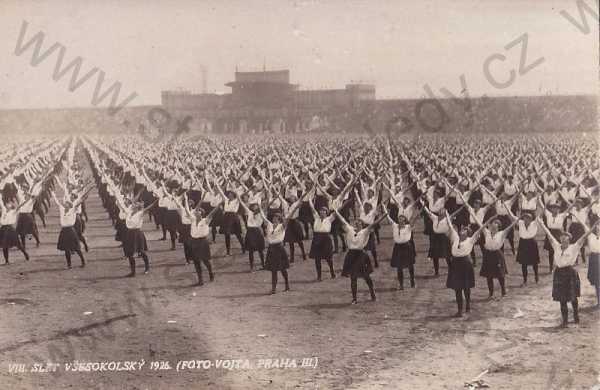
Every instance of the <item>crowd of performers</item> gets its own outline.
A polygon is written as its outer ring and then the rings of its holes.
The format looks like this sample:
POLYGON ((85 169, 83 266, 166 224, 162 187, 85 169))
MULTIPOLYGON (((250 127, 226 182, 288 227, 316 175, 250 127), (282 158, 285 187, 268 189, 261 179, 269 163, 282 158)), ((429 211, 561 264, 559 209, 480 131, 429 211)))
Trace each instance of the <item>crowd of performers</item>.
POLYGON ((411 288, 415 288, 416 234, 427 235, 428 253, 434 275, 439 276, 439 262, 443 258, 448 268, 446 286, 455 292, 458 316, 471 310, 471 290, 475 285, 475 273, 481 253, 480 277, 485 278, 491 299, 497 279, 502 297, 507 294, 504 276, 509 272, 504 253, 511 251, 520 267, 524 287, 529 282, 531 269, 536 284, 539 280, 541 253, 536 237, 544 233, 549 272, 553 272, 552 298, 560 303, 564 327, 568 322, 568 302, 572 305, 574 321, 578 323, 578 300, 581 288, 576 263, 589 261, 587 275, 600 304, 600 214, 599 193, 600 171, 596 142, 582 137, 557 138, 488 136, 473 141, 464 136, 422 137, 415 139, 308 137, 206 138, 192 142, 150 143, 134 136, 69 138, 26 145, 13 144, 1 158, 0 175, 2 191, 0 241, 7 264, 10 248, 18 248, 28 260, 25 237, 31 236, 39 243, 35 215, 45 224, 44 217, 53 200, 58 207, 61 228, 56 249, 64 252, 69 269, 72 254, 77 254, 85 266, 81 245, 88 251, 85 235, 85 198, 96 187, 130 267, 129 277, 136 275, 136 256, 143 258, 145 273, 150 271, 149 247, 142 227, 145 221, 153 224, 174 251, 182 244, 184 261, 194 264, 200 286, 203 282, 203 267, 214 281, 210 246, 223 234, 227 255, 232 254, 232 244, 248 255, 249 270, 264 269, 272 273, 271 293, 277 292, 278 274, 283 278, 286 291, 290 289, 288 270, 298 255, 314 260, 316 279, 322 281, 322 263, 326 262, 331 278, 335 278, 334 254, 343 254, 342 276, 349 277, 353 304, 357 304, 357 280, 364 279, 372 299, 376 300, 372 271, 379 266, 380 227, 386 223, 392 226, 393 246, 390 264, 397 274, 398 289, 403 290, 406 270, 411 288), (305 240, 311 240, 309 249, 304 246, 305 240))

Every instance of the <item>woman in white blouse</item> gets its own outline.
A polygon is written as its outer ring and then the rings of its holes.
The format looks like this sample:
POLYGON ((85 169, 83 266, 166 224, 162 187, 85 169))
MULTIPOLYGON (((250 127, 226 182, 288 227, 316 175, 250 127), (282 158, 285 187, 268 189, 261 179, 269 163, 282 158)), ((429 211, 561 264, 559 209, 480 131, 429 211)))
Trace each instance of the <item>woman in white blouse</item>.
POLYGON ((259 205, 258 200, 256 199, 251 200, 249 205, 238 196, 241 205, 245 212, 247 218, 246 223, 247 228, 244 240, 244 246, 248 252, 250 268, 250 272, 254 272, 254 252, 257 252, 259 256, 262 269, 265 265, 264 260, 264 255, 265 241, 262 228, 264 221, 259 205))
POLYGON ((364 249, 369 239, 369 236, 377 224, 387 217, 387 212, 373 223, 363 228, 363 223, 358 219, 354 221, 354 226, 350 225, 337 209, 334 211, 344 226, 346 242, 348 247, 348 251, 345 257, 342 272, 342 276, 351 278, 352 304, 357 304, 357 280, 359 276, 364 279, 369 288, 372 301, 376 300, 373 282, 370 276, 373 270, 369 256, 364 249))
POLYGON ((81 251, 79 237, 74 227, 76 219, 77 206, 81 203, 86 195, 90 192, 93 187, 90 187, 84 192, 73 202, 66 200, 63 204, 58 200, 54 192, 50 192, 59 209, 59 217, 61 228, 58 239, 57 246, 57 250, 64 251, 68 269, 71 269, 71 253, 73 252, 77 253, 81 261, 81 267, 85 267, 85 260, 81 251))
POLYGON ((536 239, 537 231, 537 224, 532 222, 534 218, 533 214, 527 211, 523 211, 519 220, 511 211, 510 215, 512 220, 517 222, 516 226, 517 226, 519 234, 519 242, 517 250, 516 261, 521 264, 523 280, 523 286, 527 284, 528 274, 528 266, 533 266, 535 281, 538 284, 539 278, 538 266, 540 261, 539 250, 536 239))
POLYGON ((210 246, 208 240, 211 219, 220 207, 220 205, 214 208, 206 216, 204 209, 201 208, 199 204, 192 210, 186 201, 183 206, 183 212, 190 221, 190 234, 188 244, 190 252, 190 256, 194 264, 198 279, 198 285, 203 285, 202 268, 201 264, 202 262, 209 272, 209 280, 214 282, 214 276, 210 260, 211 258, 210 246))
POLYGON ((15 228, 17 221, 20 206, 13 200, 10 201, 5 205, 2 198, 2 194, 0 192, 0 208, 1 212, 0 219, 0 247, 2 247, 4 259, 6 264, 9 264, 9 249, 16 247, 22 252, 26 260, 29 260, 29 256, 19 239, 17 232, 15 228))
MULTIPOLYGON (((430 243, 429 256, 433 262, 435 276, 439 276, 439 258, 445 258, 448 268, 450 265, 450 255, 449 226, 445 216, 446 210, 443 208, 438 211, 438 214, 433 213, 426 205, 423 209, 424 213, 429 216, 429 219, 432 223, 432 234, 430 237, 430 243)), ((456 215, 460 213, 466 205, 463 204, 450 215, 451 219, 456 215)))
POLYGON ((134 202, 126 211, 125 217, 126 231, 125 238, 123 242, 123 250, 125 255, 128 259, 130 266, 130 273, 126 276, 131 277, 135 276, 135 259, 134 257, 136 254, 143 258, 145 268, 144 272, 146 275, 149 271, 150 262, 146 252, 148 251, 147 241, 142 229, 144 214, 154 206, 155 202, 154 202, 144 209, 143 202, 134 202))
MULTIPOLYGON (((503 252, 504 242, 507 236, 512 229, 516 221, 514 221, 502 229, 502 221, 499 217, 495 217, 490 222, 489 226, 483 230, 484 239, 483 250, 483 257, 480 276, 486 277, 490 300, 493 296, 494 292, 494 279, 498 279, 501 289, 502 296, 506 296, 505 282, 506 264, 503 252)), ((510 209, 504 203, 505 211, 510 209)))
POLYGON ((404 290, 403 273, 403 269, 408 268, 411 288, 415 288, 414 268, 416 253, 414 245, 412 241, 412 225, 417 216, 416 212, 410 220, 402 214, 398 214, 397 218, 398 222, 395 222, 391 217, 386 207, 382 204, 385 213, 393 229, 393 237, 394 245, 390 262, 391 267, 397 269, 397 277, 399 284, 398 290, 404 290))
POLYGON ((224 203, 223 210, 224 212, 220 229, 220 231, 225 237, 225 242, 227 255, 230 255, 231 245, 231 234, 235 235, 241 247, 243 253, 245 253, 245 246, 241 236, 241 225, 238 213, 240 205, 239 201, 237 198, 237 193, 229 190, 226 195, 216 181, 214 184, 221 196, 222 200, 224 203))
POLYGON ((473 265, 470 260, 470 255, 476 242, 478 241, 481 230, 486 226, 481 224, 478 230, 473 232, 469 226, 464 226, 457 232, 451 222, 451 217, 446 210, 446 221, 449 227, 449 232, 451 244, 451 258, 447 278, 446 287, 454 290, 458 309, 454 317, 461 317, 463 306, 463 293, 465 300, 465 312, 470 312, 470 289, 475 286, 475 282, 473 265))
POLYGON ((595 287, 597 302, 597 307, 600 307, 600 227, 597 223, 600 219, 597 219, 592 228, 592 233, 588 237, 588 241, 587 241, 589 253, 589 257, 587 277, 589 282, 595 287))
POLYGON ((553 247, 555 252, 555 261, 556 267, 554 271, 552 295, 554 301, 560 302, 562 321, 561 327, 567 327, 568 321, 568 310, 567 303, 571 302, 575 324, 579 322, 578 309, 578 298, 580 295, 580 279, 578 274, 574 267, 581 248, 592 231, 583 221, 581 221, 584 231, 583 235, 574 243, 571 244, 571 234, 566 232, 561 233, 560 240, 555 239, 551 232, 539 217, 536 222, 543 228, 553 247))
POLYGON ((315 265, 317 276, 317 280, 321 282, 321 261, 326 260, 329 266, 331 278, 335 278, 335 275, 332 258, 333 254, 333 247, 331 234, 331 226, 336 217, 335 213, 328 214, 329 210, 325 205, 316 212, 311 193, 308 200, 309 205, 313 213, 313 237, 309 253, 309 257, 315 261, 315 265))
POLYGON ((266 259, 264 268, 271 271, 272 277, 272 287, 271 294, 275 294, 278 280, 278 272, 281 272, 285 282, 285 292, 290 290, 287 270, 289 267, 289 258, 284 248, 283 244, 287 222, 290 215, 294 213, 299 204, 298 202, 294 207, 290 209, 284 218, 280 213, 274 213, 272 222, 267 219, 267 217, 261 209, 261 213, 266 224, 266 237, 268 244, 266 259))
MULTIPOLYGON (((574 203, 574 207, 570 209, 570 215, 572 216, 571 223, 568 228, 568 232, 570 233, 571 237, 571 243, 578 241, 580 237, 585 233, 584 225, 588 223, 589 216, 589 212, 592 205, 584 206, 584 202, 582 198, 577 198, 574 203)), ((586 261, 585 254, 585 248, 582 246, 580 249, 580 254, 584 265, 586 261)), ((597 199, 594 203, 598 203, 597 199)))

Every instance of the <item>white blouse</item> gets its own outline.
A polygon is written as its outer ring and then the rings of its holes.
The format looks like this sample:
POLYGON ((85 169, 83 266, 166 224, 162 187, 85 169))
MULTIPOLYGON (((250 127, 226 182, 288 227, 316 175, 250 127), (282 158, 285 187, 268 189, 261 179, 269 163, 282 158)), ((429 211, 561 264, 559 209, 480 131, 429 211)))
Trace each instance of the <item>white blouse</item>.
POLYGON ((557 267, 560 268, 574 265, 580 250, 580 246, 572 244, 563 250, 560 244, 555 241, 557 240, 550 240, 551 243, 554 250, 554 261, 557 267))
POLYGON ((142 211, 138 211, 138 212, 132 214, 130 213, 129 212, 126 218, 126 225, 128 229, 141 229, 143 224, 143 215, 144 215, 142 211))
POLYGON ((313 226, 313 231, 316 233, 330 233, 331 231, 331 225, 335 217, 335 215, 333 214, 323 219, 317 216, 315 219, 313 226))
POLYGON ((473 249, 474 243, 475 243, 472 237, 470 237, 462 241, 460 241, 457 237, 452 244, 451 253, 453 257, 464 257, 469 256, 473 249))
POLYGON ((266 236, 268 244, 279 244, 283 242, 285 234, 285 228, 283 224, 279 224, 275 227, 271 222, 267 221, 267 227, 266 231, 267 237, 266 236))
POLYGON ((412 233, 412 229, 410 225, 406 224, 401 227, 397 223, 393 223, 393 239, 395 244, 403 244, 409 241, 411 237, 412 233))
POLYGON ((251 227, 256 228, 260 227, 263 223, 263 218, 261 214, 262 213, 254 213, 251 211, 247 213, 247 225, 249 229, 251 227))
POLYGON ((566 213, 559 213, 555 216, 550 212, 545 210, 545 215, 548 229, 560 230, 563 230, 564 224, 565 219, 567 215, 566 213))
POLYGON ((504 236, 501 231, 499 231, 492 235, 488 228, 483 230, 485 240, 484 244, 484 248, 489 251, 496 251, 501 249, 504 243, 504 236))
POLYGON ((77 211, 72 208, 66 213, 64 207, 60 206, 59 207, 59 213, 60 223, 61 227, 70 227, 74 226, 76 218, 76 212, 77 211))
POLYGON ((237 213, 237 212, 239 208, 239 201, 236 199, 232 200, 225 200, 224 208, 224 212, 228 212, 237 213))
POLYGON ((593 233, 588 236, 587 242, 588 246, 590 252, 593 253, 599 254, 600 252, 600 236, 599 236, 594 233, 593 233))
POLYGON ((528 227, 526 227, 524 222, 521 220, 518 221, 519 233, 519 238, 522 239, 534 239, 537 234, 537 223, 533 222, 530 223, 528 227))
POLYGON ((194 221, 191 225, 190 234, 192 238, 204 238, 208 236, 210 228, 209 226, 209 222, 206 218, 202 218, 202 219, 198 221, 194 221))
POLYGON ((356 232, 354 228, 350 226, 347 226, 345 236, 348 249, 353 250, 362 250, 367 245, 369 237, 369 233, 370 233, 369 229, 363 229, 358 232, 356 232))
POLYGON ((3 226, 10 225, 14 225, 18 222, 17 221, 18 214, 16 210, 8 210, 4 208, 3 211, 2 215, 0 217, 0 225, 3 226))

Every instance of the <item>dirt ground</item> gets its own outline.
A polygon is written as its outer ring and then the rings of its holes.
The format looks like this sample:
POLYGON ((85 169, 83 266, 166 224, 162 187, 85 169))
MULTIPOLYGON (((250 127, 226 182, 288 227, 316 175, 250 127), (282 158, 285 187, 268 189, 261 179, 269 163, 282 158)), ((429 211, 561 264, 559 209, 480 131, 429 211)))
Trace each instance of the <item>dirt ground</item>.
MULTIPOLYGON (((138 277, 125 279, 129 266, 113 237, 114 232, 95 192, 88 201, 89 222, 86 234, 90 245, 86 267, 82 269, 75 255, 73 270, 66 270, 64 258, 56 251, 58 221, 54 205, 39 248, 29 241, 31 261, 25 262, 18 252, 11 252, 11 265, 0 267, 0 350, 1 356, 0 389, 208 389, 462 389, 465 383, 488 369, 482 380, 493 389, 589 389, 600 383, 597 337, 600 311, 594 310, 595 297, 586 277, 586 266, 577 266, 582 280, 581 323, 560 331, 559 305, 551 300, 551 277, 544 253, 540 283, 521 287, 520 269, 508 251, 508 297, 487 302, 486 280, 477 276, 472 312, 459 320, 450 317, 456 310, 453 292, 445 288, 446 267, 443 263, 440 278, 434 278, 422 234, 417 234, 417 289, 396 290, 395 274, 390 267, 391 233, 389 226, 382 228, 381 265, 373 274, 378 300, 370 303, 366 286, 359 279, 359 304, 352 307, 348 278, 315 280, 314 262, 297 258, 290 271, 291 291, 270 296, 270 274, 263 271, 248 274, 248 260, 234 243, 233 257, 224 257, 222 235, 212 247, 216 280, 201 287, 191 286, 196 281, 193 266, 185 264, 181 245, 173 252, 151 223, 145 222, 151 257, 151 273, 143 275, 141 258, 138 262, 138 277), (140 371, 116 371, 66 372, 65 363, 80 362, 145 361, 140 371), (177 362, 206 360, 212 367, 177 370, 177 362), (56 372, 32 372, 34 364, 61 363, 56 372), (169 362, 171 369, 154 370, 151 362, 169 362), (11 364, 24 364, 24 372, 8 372, 11 364), (233 369, 221 359, 241 359, 233 369), (269 369, 264 359, 273 359, 269 369)), ((342 254, 335 258, 336 269, 341 268, 342 254)))

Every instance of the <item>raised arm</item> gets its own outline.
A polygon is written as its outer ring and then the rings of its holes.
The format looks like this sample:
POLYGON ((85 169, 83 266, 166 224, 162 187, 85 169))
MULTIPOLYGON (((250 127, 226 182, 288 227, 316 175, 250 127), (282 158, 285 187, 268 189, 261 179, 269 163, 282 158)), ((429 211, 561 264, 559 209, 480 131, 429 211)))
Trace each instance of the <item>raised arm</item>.
POLYGON ((447 209, 445 212, 446 223, 447 222, 449 228, 450 236, 451 241, 453 242, 458 238, 458 234, 452 223, 450 216, 448 213, 447 209))
POLYGON ((346 220, 339 212, 337 209, 333 211, 335 212, 335 213, 342 223, 346 231, 351 228, 351 226, 346 220))
POLYGON ((536 220, 538 224, 544 231, 546 235, 546 236, 551 243, 553 247, 560 247, 560 244, 553 235, 547 227, 543 220, 538 216, 536 220))

